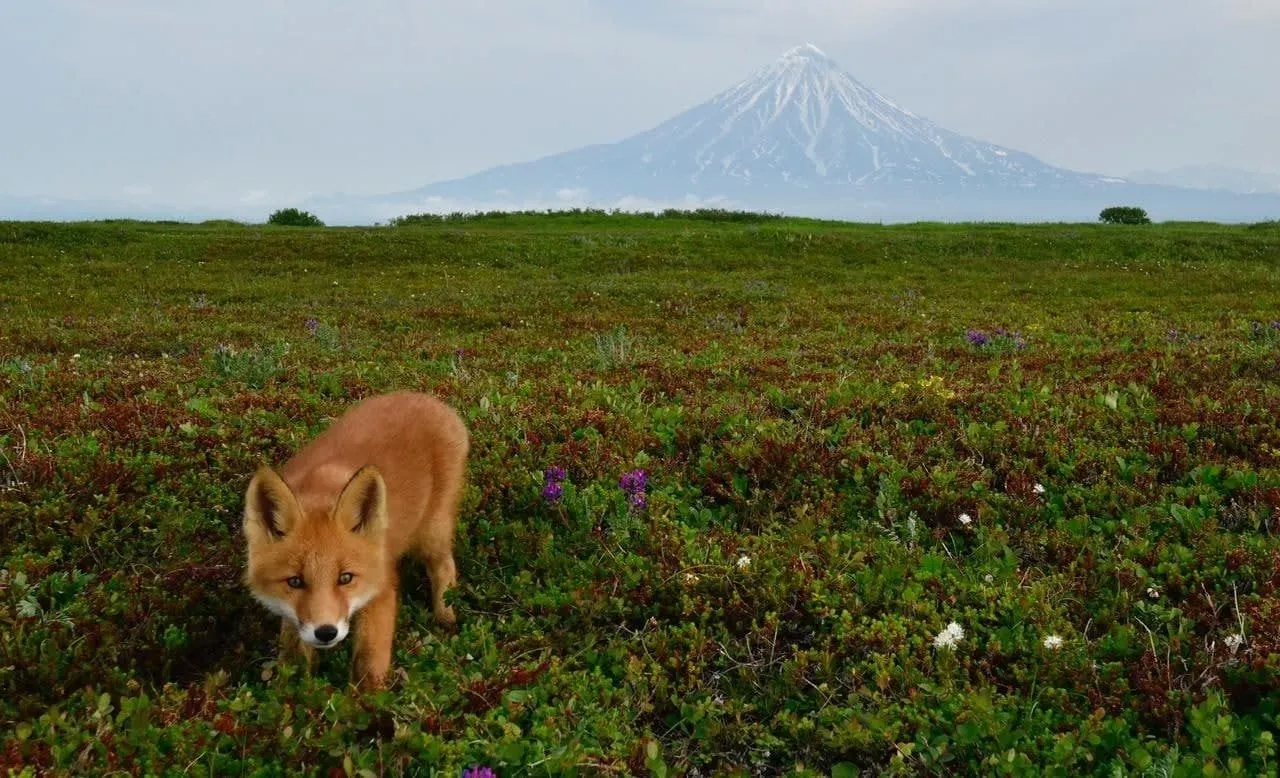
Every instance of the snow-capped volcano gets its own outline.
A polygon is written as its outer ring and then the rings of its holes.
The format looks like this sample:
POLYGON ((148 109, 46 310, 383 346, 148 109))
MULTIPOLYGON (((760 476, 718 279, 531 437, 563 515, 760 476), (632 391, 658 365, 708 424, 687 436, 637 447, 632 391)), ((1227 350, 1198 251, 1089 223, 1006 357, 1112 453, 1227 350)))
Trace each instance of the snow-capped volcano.
POLYGON ((655 200, 688 197, 729 199, 756 202, 794 195, 807 199, 867 195, 945 195, 988 190, 1105 186, 1119 181, 1057 169, 1027 154, 958 135, 904 109, 842 71, 837 64, 814 45, 793 48, 740 83, 646 131, 612 144, 596 145, 526 163, 500 167, 405 194, 480 201, 582 199, 605 201, 628 197, 655 200))
POLYGON ((963 189, 993 186, 1023 187, 1053 185, 1083 177, 1047 165, 1026 154, 960 136, 904 109, 847 74, 813 44, 796 47, 737 86, 622 144, 642 148, 641 163, 652 169, 682 173, 692 164, 689 182, 715 185, 720 177, 754 187, 857 188, 879 189, 884 183, 895 189, 924 190, 938 187, 963 189))

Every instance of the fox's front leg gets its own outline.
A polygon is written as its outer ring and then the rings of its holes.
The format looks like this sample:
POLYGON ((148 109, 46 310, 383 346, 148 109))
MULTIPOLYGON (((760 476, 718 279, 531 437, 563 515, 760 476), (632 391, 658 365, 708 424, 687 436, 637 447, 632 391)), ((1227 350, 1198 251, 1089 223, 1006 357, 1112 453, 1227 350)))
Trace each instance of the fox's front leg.
POLYGON ((446 552, 437 556, 429 557, 427 561, 432 590, 433 610, 434 617, 437 622, 449 629, 456 629, 456 616, 453 608, 446 605, 445 600, 445 593, 457 584, 457 575, 455 563, 451 553, 446 552))
POLYGON ((448 628, 456 628, 456 616, 453 609, 445 603, 445 592, 457 585, 457 573, 455 561, 452 552, 452 519, 446 514, 432 519, 421 536, 419 542, 419 552, 428 569, 432 593, 433 614, 436 622, 448 628))
POLYGON ((280 657, 282 661, 292 661, 299 658, 303 659, 306 670, 310 673, 314 669, 317 653, 315 649, 302 641, 297 629, 288 619, 282 619, 279 641, 280 647, 280 657))
POLYGON ((397 589, 393 584, 379 594, 360 611, 352 669, 353 680, 362 690, 372 690, 384 688, 391 661, 393 637, 397 605, 397 589))

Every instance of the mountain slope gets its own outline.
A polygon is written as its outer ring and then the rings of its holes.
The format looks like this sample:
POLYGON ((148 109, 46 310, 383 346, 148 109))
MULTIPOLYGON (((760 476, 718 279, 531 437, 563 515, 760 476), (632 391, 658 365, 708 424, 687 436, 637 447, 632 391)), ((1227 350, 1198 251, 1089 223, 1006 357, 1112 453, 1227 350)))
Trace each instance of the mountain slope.
POLYGON ((404 194, 477 199, 582 197, 612 199, 630 197, 657 199, 688 196, 748 199, 791 195, 807 197, 863 193, 883 195, 955 194, 980 191, 1024 191, 1028 189, 1104 188, 1120 181, 1058 169, 1024 153, 959 135, 905 110, 840 70, 837 64, 811 44, 795 48, 739 84, 649 130, 612 144, 592 146, 521 164, 502 166, 457 180, 439 183, 404 194))

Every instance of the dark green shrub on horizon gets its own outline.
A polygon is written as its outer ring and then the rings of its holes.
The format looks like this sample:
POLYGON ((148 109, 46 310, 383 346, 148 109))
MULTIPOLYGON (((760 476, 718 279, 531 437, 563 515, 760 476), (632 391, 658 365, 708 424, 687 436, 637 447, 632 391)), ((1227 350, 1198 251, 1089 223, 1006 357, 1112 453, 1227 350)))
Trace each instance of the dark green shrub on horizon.
POLYGON ((749 223, 782 220, 784 215, 771 213, 708 208, 683 209, 669 208, 659 212, 647 211, 626 211, 618 209, 573 208, 541 211, 525 210, 473 212, 429 213, 408 214, 392 218, 388 223, 394 227, 427 224, 523 221, 533 219, 607 219, 612 218, 650 220, 679 220, 713 222, 749 223))
POLYGON ((316 216, 306 211, 302 211, 296 208, 288 208, 275 211, 268 218, 267 223, 272 225, 302 227, 324 227, 324 223, 316 216))
POLYGON ((1110 224, 1125 224, 1129 225, 1150 224, 1151 220, 1143 208, 1129 206, 1114 206, 1103 209, 1099 216, 1099 221, 1110 224))

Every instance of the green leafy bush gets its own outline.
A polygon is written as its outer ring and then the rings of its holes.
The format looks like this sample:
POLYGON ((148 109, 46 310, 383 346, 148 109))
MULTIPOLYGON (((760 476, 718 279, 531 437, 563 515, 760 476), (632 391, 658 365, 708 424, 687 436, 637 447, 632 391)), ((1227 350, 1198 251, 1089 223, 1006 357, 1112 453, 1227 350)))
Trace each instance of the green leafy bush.
POLYGON ((267 223, 273 225, 299 227, 324 227, 324 223, 312 213, 294 208, 276 210, 268 218, 267 223))
POLYGON ((1100 213, 1099 219, 1102 223, 1131 225, 1148 224, 1152 222, 1144 209, 1138 207, 1114 206, 1103 209, 1100 213))

